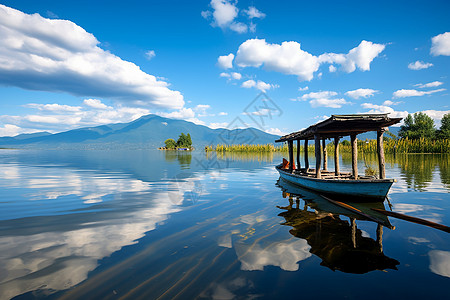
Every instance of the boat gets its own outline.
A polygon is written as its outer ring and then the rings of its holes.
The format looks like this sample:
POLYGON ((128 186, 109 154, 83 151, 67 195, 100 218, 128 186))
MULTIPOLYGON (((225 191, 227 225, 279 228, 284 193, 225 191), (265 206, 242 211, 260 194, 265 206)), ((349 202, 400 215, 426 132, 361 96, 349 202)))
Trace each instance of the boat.
POLYGON ((385 178, 385 163, 383 145, 383 134, 389 126, 400 122, 402 118, 391 118, 386 114, 353 114, 351 115, 333 115, 329 118, 305 129, 281 137, 275 142, 288 142, 289 160, 276 166, 281 178, 293 184, 341 199, 363 199, 371 201, 384 201, 395 179, 385 178), (378 176, 359 175, 357 165, 357 135, 369 131, 377 131, 377 150, 379 166, 378 176), (341 172, 339 164, 339 140, 345 136, 350 136, 352 149, 352 172, 341 172), (326 139, 334 139, 335 152, 334 150, 335 171, 327 170, 327 160, 326 139), (315 152, 316 164, 315 169, 309 168, 308 153, 308 140, 315 140, 315 152), (305 166, 302 168, 300 164, 300 140, 304 141, 305 166), (293 141, 297 141, 297 164, 295 164, 293 153, 293 141))

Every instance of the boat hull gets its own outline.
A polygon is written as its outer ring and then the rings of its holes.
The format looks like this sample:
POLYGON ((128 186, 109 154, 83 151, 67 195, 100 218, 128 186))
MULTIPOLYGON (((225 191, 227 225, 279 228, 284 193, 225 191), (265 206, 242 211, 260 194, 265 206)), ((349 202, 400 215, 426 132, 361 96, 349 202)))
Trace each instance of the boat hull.
POLYGON ((396 181, 393 179, 384 179, 362 180, 351 180, 329 179, 319 179, 290 173, 286 170, 281 169, 281 166, 277 166, 276 168, 280 174, 281 178, 291 183, 320 193, 337 197, 343 199, 348 198, 354 200, 359 198, 365 201, 372 201, 376 200, 383 201, 387 195, 391 186, 396 181))

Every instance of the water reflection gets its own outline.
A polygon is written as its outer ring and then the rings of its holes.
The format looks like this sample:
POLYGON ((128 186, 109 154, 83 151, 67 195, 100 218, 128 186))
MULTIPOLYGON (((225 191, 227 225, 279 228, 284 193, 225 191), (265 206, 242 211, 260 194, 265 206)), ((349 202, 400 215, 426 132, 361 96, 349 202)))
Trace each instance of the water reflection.
POLYGON ((337 206, 327 201, 319 195, 312 192, 292 185, 281 179, 277 182, 283 192, 283 196, 289 198, 289 205, 279 208, 285 211, 279 214, 285 219, 284 225, 293 227, 289 232, 294 236, 302 239, 307 242, 310 247, 310 253, 316 255, 322 259, 322 265, 334 270, 339 270, 343 272, 360 274, 369 272, 374 270, 397 269, 398 261, 384 255, 382 243, 383 226, 393 228, 387 217, 370 210, 370 208, 385 208, 381 202, 360 204, 352 203, 351 205, 362 211, 378 223, 376 231, 376 240, 364 236, 362 231, 357 228, 356 219, 367 220, 367 217, 337 206), (300 208, 300 199, 304 201, 304 206, 300 208), (348 217, 349 221, 341 219, 340 216, 348 217))
MULTIPOLYGON (((148 232, 153 230, 171 214, 180 210, 181 201, 169 192, 180 188, 173 182, 166 185, 151 184, 117 173, 101 174, 91 171, 82 171, 69 168, 26 167, 12 164, 0 165, 1 175, 0 186, 4 192, 1 197, 2 209, 0 221, 0 291, 1 299, 8 299, 27 292, 39 289, 49 293, 70 288, 86 279, 89 272, 97 268, 99 260, 110 255, 128 245, 134 244, 148 232), (13 199, 7 196, 14 195, 13 199)), ((189 192, 190 186, 184 186, 185 192, 189 192)))
MULTIPOLYGON (((433 177, 437 176, 436 170, 439 169, 440 178, 442 183, 446 188, 450 188, 450 177, 449 164, 450 156, 446 154, 413 154, 409 155, 396 155, 395 160, 399 166, 402 177, 406 183, 408 188, 423 192, 430 186, 433 181, 433 177)), ((394 159, 393 155, 390 159, 394 159)))
POLYGON ((191 151, 187 151, 169 150, 164 150, 164 156, 166 161, 169 162, 178 161, 182 169, 189 169, 192 159, 192 155, 191 151))

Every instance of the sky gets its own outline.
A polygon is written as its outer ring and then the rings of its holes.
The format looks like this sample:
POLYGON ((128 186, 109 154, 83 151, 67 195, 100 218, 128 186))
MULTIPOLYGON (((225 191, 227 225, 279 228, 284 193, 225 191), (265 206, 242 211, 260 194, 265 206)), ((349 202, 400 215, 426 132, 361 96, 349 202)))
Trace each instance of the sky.
POLYGON ((442 115, 450 113, 450 1, 363 1, 243 1, 218 0, 176 1, 169 0, 129 1, 50 1, 0 0, 0 137, 43 131, 54 133, 82 127, 128 122, 148 114, 185 120, 213 128, 253 127, 271 133, 280 135, 299 130, 334 115, 361 113, 388 113, 392 117, 404 117, 409 113, 424 112, 434 119, 438 129, 442 115))

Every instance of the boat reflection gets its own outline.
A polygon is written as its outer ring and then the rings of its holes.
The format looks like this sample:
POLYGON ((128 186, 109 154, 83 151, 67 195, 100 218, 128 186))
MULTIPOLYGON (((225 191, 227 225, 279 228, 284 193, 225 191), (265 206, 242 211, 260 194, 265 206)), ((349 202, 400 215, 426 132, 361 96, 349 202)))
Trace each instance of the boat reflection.
POLYGON ((289 232, 294 236, 306 240, 310 247, 310 253, 315 255, 322 259, 321 265, 329 268, 333 271, 337 270, 347 273, 363 274, 376 270, 397 269, 398 261, 392 258, 387 257, 383 252, 382 239, 383 227, 394 229, 387 217, 371 210, 371 208, 379 208, 384 209, 384 204, 380 202, 372 203, 348 203, 354 210, 338 206, 319 195, 313 192, 290 184, 281 179, 276 184, 282 189, 283 197, 289 199, 289 204, 283 207, 277 206, 284 211, 278 214, 286 220, 282 225, 293 227, 289 232), (368 220, 377 223, 376 240, 366 236, 364 232, 357 228, 356 220, 368 220), (303 208, 299 203, 303 200, 303 208))

